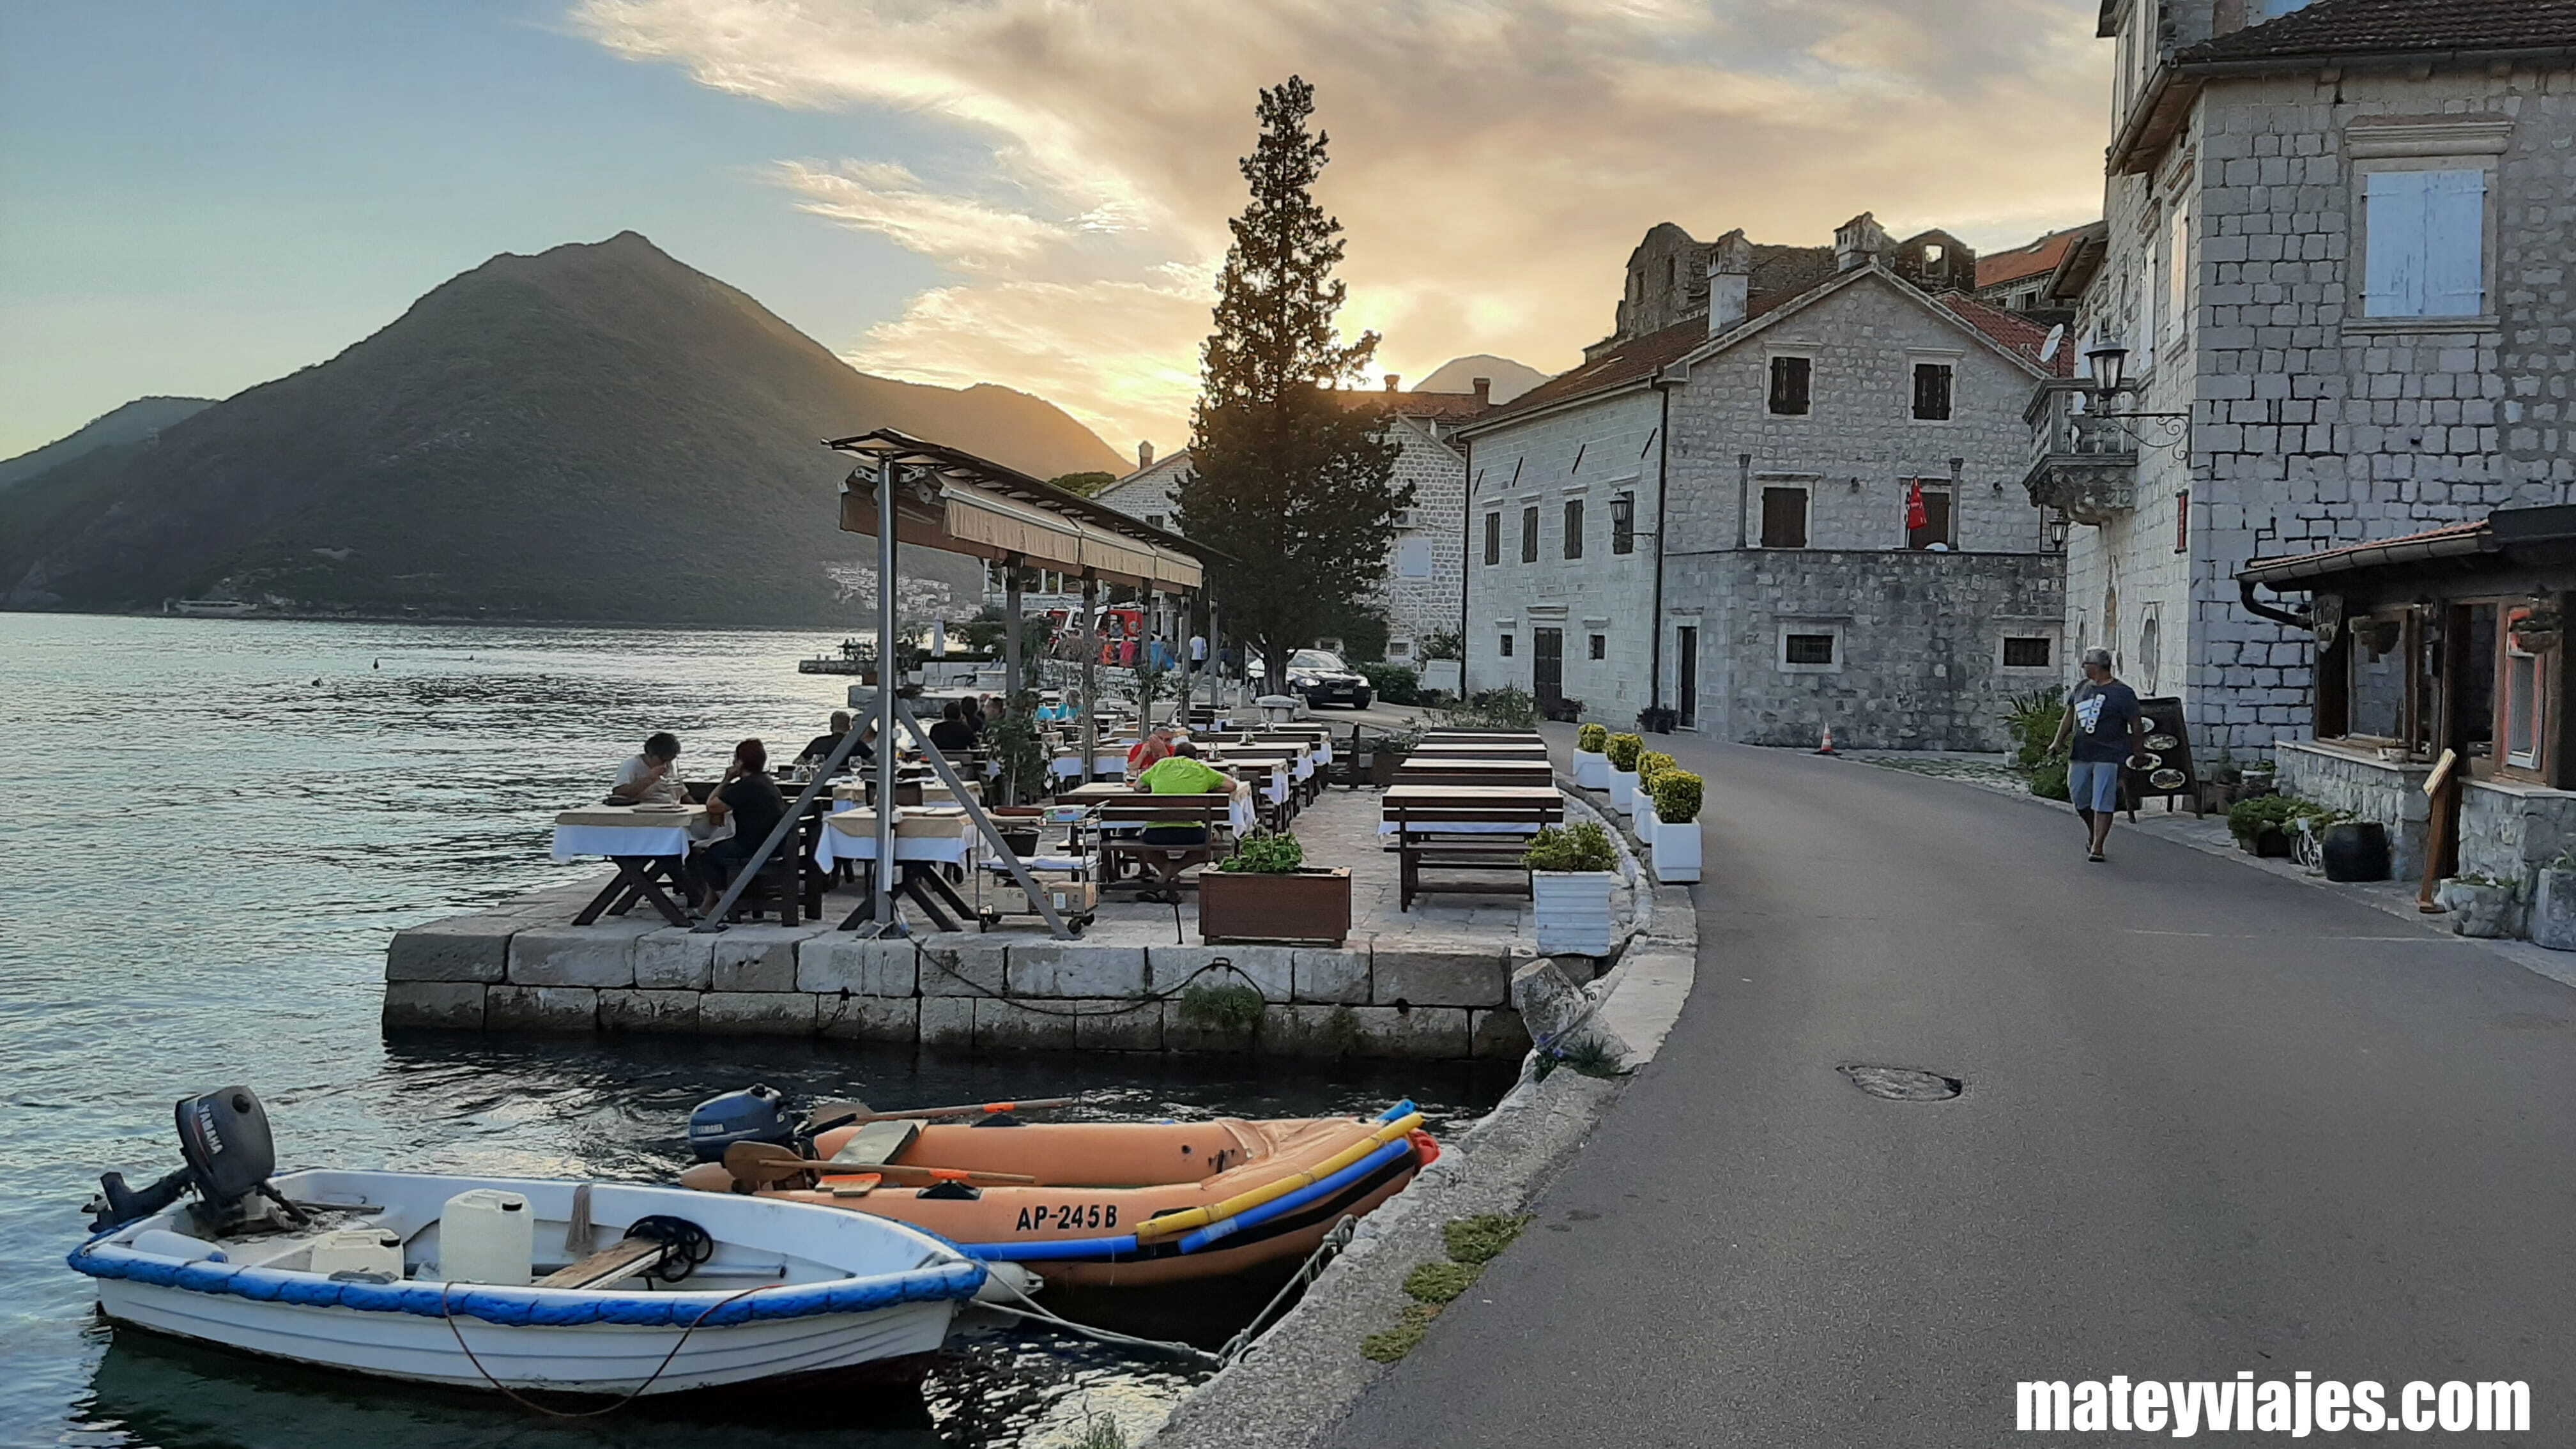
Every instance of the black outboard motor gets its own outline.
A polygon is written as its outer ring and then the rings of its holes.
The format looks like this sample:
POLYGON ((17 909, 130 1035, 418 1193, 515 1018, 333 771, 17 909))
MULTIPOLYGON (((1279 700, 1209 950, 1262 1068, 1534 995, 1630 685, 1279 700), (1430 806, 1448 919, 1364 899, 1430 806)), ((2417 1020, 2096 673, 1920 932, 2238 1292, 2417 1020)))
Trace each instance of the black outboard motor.
POLYGON ((92 1232, 100 1232, 159 1213, 193 1188, 199 1199, 190 1210, 200 1228, 220 1234, 239 1228, 249 1216, 247 1202, 254 1193, 268 1198, 294 1223, 308 1220, 265 1181, 276 1168, 273 1138, 264 1108, 249 1087, 237 1085, 177 1102, 173 1111, 185 1166, 140 1190, 130 1187, 119 1172, 102 1175, 102 1204, 92 1222, 92 1232))
POLYGON ((727 1149, 738 1142, 757 1142, 780 1146, 796 1146, 797 1131, 787 1106, 785 1094, 763 1084, 715 1097, 699 1104, 690 1115, 689 1138, 692 1152, 700 1162, 721 1162, 727 1149))

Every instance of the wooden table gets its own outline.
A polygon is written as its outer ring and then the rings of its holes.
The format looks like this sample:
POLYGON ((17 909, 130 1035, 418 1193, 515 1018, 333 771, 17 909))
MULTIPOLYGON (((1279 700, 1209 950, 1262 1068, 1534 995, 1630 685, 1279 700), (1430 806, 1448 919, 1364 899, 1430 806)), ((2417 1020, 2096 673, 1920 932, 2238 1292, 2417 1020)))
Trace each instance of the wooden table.
POLYGON ((1491 894, 1529 894, 1530 877, 1522 858, 1528 840, 1539 828, 1563 823, 1565 801, 1555 788, 1421 784, 1407 782, 1390 787, 1385 794, 1381 834, 1393 835, 1399 859, 1399 910, 1409 910, 1416 896, 1428 890, 1491 894), (1425 884, 1420 875, 1424 869, 1501 871, 1519 874, 1517 885, 1425 884))
POLYGON ((658 810, 624 806, 596 806, 560 813, 556 823, 554 854, 558 859, 597 854, 613 862, 617 876, 574 916, 573 925, 591 925, 603 912, 624 917, 639 901, 648 903, 671 925, 689 925, 688 913, 666 893, 664 886, 681 886, 692 830, 705 824, 707 813, 703 806, 658 810))
POLYGON ((1509 760, 1484 760, 1408 757, 1395 772, 1396 785, 1461 785, 1518 787, 1553 790, 1553 768, 1546 763, 1509 760))
POLYGON ((1489 743, 1457 743, 1428 738, 1413 751, 1414 756, 1433 755, 1481 758, 1510 758, 1547 759, 1546 747, 1540 743, 1519 744, 1489 743))

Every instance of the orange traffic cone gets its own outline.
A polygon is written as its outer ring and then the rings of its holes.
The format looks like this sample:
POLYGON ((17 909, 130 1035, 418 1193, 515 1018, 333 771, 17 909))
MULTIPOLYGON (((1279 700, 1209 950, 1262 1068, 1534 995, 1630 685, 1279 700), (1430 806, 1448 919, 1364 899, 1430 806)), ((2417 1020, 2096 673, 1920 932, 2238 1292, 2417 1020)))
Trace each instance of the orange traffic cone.
POLYGON ((1833 740, 1833 732, 1828 724, 1823 728, 1821 745, 1814 753, 1821 755, 1830 756, 1837 754, 1833 740))

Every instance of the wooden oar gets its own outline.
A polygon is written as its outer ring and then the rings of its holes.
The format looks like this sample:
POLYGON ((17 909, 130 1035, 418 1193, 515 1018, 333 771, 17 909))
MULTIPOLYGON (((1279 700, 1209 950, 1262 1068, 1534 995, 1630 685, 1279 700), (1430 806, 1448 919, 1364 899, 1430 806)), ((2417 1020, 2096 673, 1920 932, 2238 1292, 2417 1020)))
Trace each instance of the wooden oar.
POLYGON ((849 1125, 888 1120, 917 1120, 996 1115, 1009 1112, 1046 1110, 1078 1104, 1080 1097, 1051 1098, 883 1111, 876 1111, 862 1101, 829 1101, 818 1104, 808 1113, 808 1132, 818 1132, 849 1125))
POLYGON ((812 1174, 818 1177, 876 1175, 892 1186, 925 1187, 951 1181, 971 1186, 1034 1186, 1039 1182, 1034 1176, 907 1165, 850 1163, 805 1159, 791 1149, 762 1143, 744 1142, 729 1146, 723 1161, 725 1169, 750 1190, 757 1191, 795 1177, 812 1174))

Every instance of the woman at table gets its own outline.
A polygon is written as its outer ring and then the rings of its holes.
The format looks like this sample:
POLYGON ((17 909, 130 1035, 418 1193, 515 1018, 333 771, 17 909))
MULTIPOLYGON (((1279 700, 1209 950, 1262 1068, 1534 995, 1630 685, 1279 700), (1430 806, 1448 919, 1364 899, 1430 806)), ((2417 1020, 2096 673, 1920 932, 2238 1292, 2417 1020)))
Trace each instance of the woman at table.
MULTIPOLYGON (((769 774, 764 743, 757 738, 740 741, 721 783, 711 791, 705 803, 710 824, 733 823, 732 837, 711 842, 694 853, 690 868, 699 892, 696 902, 702 909, 718 897, 734 875, 757 852, 786 811, 786 802, 769 774)), ((794 841, 783 843, 780 849, 793 851, 794 841)))

